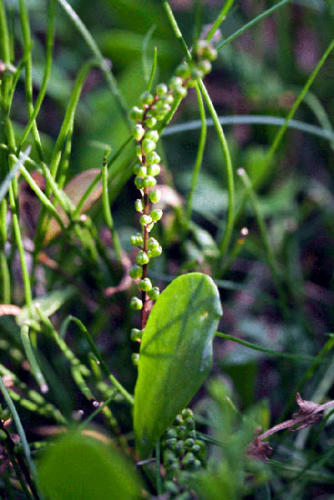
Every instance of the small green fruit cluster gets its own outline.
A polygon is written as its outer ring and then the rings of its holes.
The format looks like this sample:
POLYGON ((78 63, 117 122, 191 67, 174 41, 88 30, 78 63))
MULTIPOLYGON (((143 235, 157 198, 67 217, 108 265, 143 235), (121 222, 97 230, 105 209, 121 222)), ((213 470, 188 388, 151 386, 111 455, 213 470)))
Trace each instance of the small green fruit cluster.
POLYGON ((131 244, 139 249, 136 258, 136 265, 131 268, 130 275, 134 280, 139 280, 138 285, 141 292, 141 299, 134 297, 131 301, 131 307, 136 310, 142 309, 148 297, 155 301, 160 291, 155 287, 153 287, 147 275, 147 266, 151 258, 161 256, 162 248, 155 238, 149 238, 149 234, 153 227, 162 217, 163 213, 161 209, 150 206, 160 201, 160 193, 155 188, 157 182, 156 178, 160 172, 160 165, 161 159, 156 150, 157 143, 159 139, 162 122, 168 118, 174 104, 187 95, 188 88, 195 85, 197 80, 207 74, 211 69, 211 61, 216 58, 216 51, 212 45, 201 39, 196 46, 192 61, 184 62, 177 67, 175 76, 171 78, 168 85, 161 83, 156 86, 154 92, 144 92, 140 98, 140 105, 133 107, 130 113, 130 118, 133 123, 133 136, 136 142, 136 148, 137 162, 133 170, 135 177, 135 184, 141 195, 135 202, 135 209, 140 214, 139 220, 142 231, 131 236, 131 244))
POLYGON ((204 466, 206 454, 205 446, 202 440, 198 439, 192 410, 186 408, 177 416, 173 425, 167 429, 162 438, 163 458, 163 464, 166 470, 166 474, 165 489, 172 494, 181 494, 190 478, 191 473, 204 466))

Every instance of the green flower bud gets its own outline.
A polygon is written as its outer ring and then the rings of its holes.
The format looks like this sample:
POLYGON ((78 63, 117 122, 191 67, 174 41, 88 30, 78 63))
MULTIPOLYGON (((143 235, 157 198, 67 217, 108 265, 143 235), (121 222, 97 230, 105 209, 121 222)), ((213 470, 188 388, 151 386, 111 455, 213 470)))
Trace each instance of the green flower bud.
POLYGON ((143 246, 143 237, 141 233, 136 233, 130 237, 130 243, 134 246, 143 246))
POLYGON ((154 96, 150 93, 146 91, 145 92, 141 94, 140 99, 143 105, 148 105, 148 106, 152 104, 154 100, 154 96))
POLYGON ((182 461, 182 464, 186 467, 192 467, 194 464, 196 459, 193 453, 191 452, 187 452, 185 456, 182 461))
POLYGON ((141 145, 139 144, 137 144, 135 148, 136 155, 139 161, 142 162, 142 152, 141 145))
POLYGON ((149 258, 154 258, 159 257, 162 253, 162 247, 160 246, 156 248, 147 251, 149 258))
POLYGON ((192 448, 194 444, 194 440, 191 438, 189 438, 185 440, 185 447, 189 449, 191 449, 192 448))
POLYGON ((163 102, 169 104, 169 105, 173 104, 174 100, 174 96, 171 94, 167 94, 167 95, 163 97, 163 102))
POLYGON ((188 437, 193 439, 197 439, 197 434, 195 430, 192 430, 188 432, 188 437))
POLYGON ((154 209, 153 211, 152 209, 150 216, 151 214, 152 221, 156 222, 160 220, 162 217, 163 213, 162 209, 154 209))
POLYGON ((184 442, 182 440, 178 440, 176 444, 174 450, 175 448, 176 454, 177 452, 180 456, 181 455, 183 454, 185 450, 184 446, 184 442))
POLYGON ((147 245, 149 250, 152 250, 159 247, 160 245, 158 241, 153 237, 150 237, 148 240, 148 241, 147 245))
POLYGON ((198 444, 194 444, 191 448, 191 451, 194 453, 198 453, 201 449, 201 448, 198 444))
POLYGON ((138 286, 140 289, 141 290, 147 292, 152 289, 152 284, 150 279, 148 278, 144 278, 139 282, 138 286))
POLYGON ((156 105, 155 107, 157 114, 164 113, 166 113, 170 111, 171 107, 170 105, 162 101, 159 101, 156 105))
POLYGON ((141 266, 146 264, 149 262, 149 258, 147 253, 145 251, 141 250, 137 253, 136 260, 137 264, 141 266))
POLYGON ((134 166, 133 171, 134 174, 140 177, 145 177, 147 174, 147 169, 146 167, 139 163, 134 166))
POLYGON ((171 439, 167 439, 165 443, 166 447, 171 448, 169 449, 174 449, 175 446, 177 442, 177 439, 175 438, 169 438, 171 439))
POLYGON ((133 130, 133 135, 136 140, 139 141, 141 140, 145 133, 145 130, 141 124, 136 124, 136 125, 133 130))
POLYGON ((140 356, 139 353, 132 353, 131 357, 133 365, 137 366, 138 365, 140 356))
POLYGON ((136 211, 142 213, 144 209, 144 207, 143 200, 141 199, 136 199, 135 202, 135 207, 136 211))
POLYGON ((200 59, 209 59, 209 61, 214 61, 217 57, 217 52, 215 48, 208 42, 204 40, 200 40, 197 44, 196 51, 197 57, 200 59))
POLYGON ((158 298, 160 293, 160 291, 158 287, 153 287, 150 291, 149 289, 148 295, 152 301, 153 299, 155 302, 158 298))
POLYGON ((192 410, 189 408, 185 408, 181 411, 181 415, 183 419, 189 418, 189 417, 193 418, 194 415, 192 410))
POLYGON ((135 106, 131 109, 130 114, 130 118, 135 121, 139 121, 142 120, 144 111, 138 107, 136 106, 135 106))
POLYGON ((142 143, 142 149, 145 154, 147 154, 155 150, 156 146, 156 144, 154 141, 145 138, 142 143))
POLYGON ((177 438, 177 433, 175 429, 173 428, 169 428, 166 432, 166 437, 169 438, 177 438))
POLYGON ((168 88, 166 84, 162 83, 161 83, 156 86, 156 93, 159 97, 163 96, 168 92, 168 88))
POLYGON ((183 82, 182 78, 178 77, 179 76, 175 76, 171 78, 169 84, 171 89, 174 90, 178 89, 178 88, 182 87, 183 83, 183 82))
POLYGON ((137 297, 132 297, 130 303, 130 307, 135 310, 141 310, 143 306, 143 304, 142 300, 137 297))
POLYGON ((145 139, 147 139, 151 140, 156 143, 159 139, 159 134, 157 130, 150 130, 146 132, 145 139))
POLYGON ((142 273, 143 273, 142 267, 138 266, 139 265, 135 265, 132 267, 131 268, 129 273, 131 278, 136 279, 138 279, 142 277, 142 273))
POLYGON ((180 87, 175 90, 175 91, 178 96, 182 98, 185 98, 187 94, 187 90, 186 87, 180 87))
POLYGON ((167 492, 174 496, 176 496, 179 492, 179 488, 177 484, 173 481, 171 480, 167 480, 169 481, 165 481, 164 485, 167 492))
POLYGON ((150 215, 144 214, 142 215, 141 216, 139 220, 140 224, 143 226, 150 224, 152 221, 152 219, 150 215))
POLYGON ((204 75, 210 73, 212 68, 212 66, 211 62, 207 59, 202 59, 204 60, 200 60, 197 64, 197 65, 201 72, 202 71, 204 75))
POLYGON ((145 125, 149 128, 153 128, 157 123, 157 119, 155 117, 151 116, 145 120, 145 125))
POLYGON ((134 181, 137 188, 140 190, 144 188, 144 179, 141 177, 136 176, 135 181, 134 181))
MULTIPOLYGON (((151 190, 149 194, 149 201, 150 199, 151 203, 155 203, 159 202, 161 195, 160 191, 155 190, 151 190)), ((151 173, 150 175, 152 175, 151 173)))
POLYGON ((143 184, 146 188, 155 186, 157 181, 156 180, 153 176, 150 175, 146 177, 145 176, 143 184))
POLYGON ((138 342, 140 342, 142 338, 143 332, 143 331, 136 328, 132 328, 134 329, 131 329, 131 333, 130 335, 131 341, 138 342))
POLYGON ((146 162, 148 165, 156 163, 160 163, 161 159, 157 152, 156 151, 152 151, 146 155, 146 162))
POLYGON ((156 176, 160 174, 160 166, 157 164, 151 164, 153 165, 149 165, 147 171, 150 176, 156 176))
POLYGON ((190 70, 189 66, 186 62, 181 64, 177 67, 175 72, 177 76, 182 77, 180 78, 184 79, 188 78, 190 74, 190 70))

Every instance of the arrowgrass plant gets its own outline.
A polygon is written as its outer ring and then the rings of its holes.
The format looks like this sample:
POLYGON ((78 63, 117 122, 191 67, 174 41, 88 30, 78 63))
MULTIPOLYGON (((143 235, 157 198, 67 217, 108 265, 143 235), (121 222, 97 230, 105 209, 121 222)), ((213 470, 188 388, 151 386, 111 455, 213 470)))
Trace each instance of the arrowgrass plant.
POLYGON ((333 8, 329 2, 265 2, 244 6, 235 1, 210 2, 129 1, 87 3, 56 0, 29 2, 0 0, 0 393, 0 498, 208 498, 316 498, 333 495, 333 369, 332 213, 333 125, 334 100, 328 82, 333 71, 333 8), (139 352, 132 353, 131 340, 139 343, 139 352))

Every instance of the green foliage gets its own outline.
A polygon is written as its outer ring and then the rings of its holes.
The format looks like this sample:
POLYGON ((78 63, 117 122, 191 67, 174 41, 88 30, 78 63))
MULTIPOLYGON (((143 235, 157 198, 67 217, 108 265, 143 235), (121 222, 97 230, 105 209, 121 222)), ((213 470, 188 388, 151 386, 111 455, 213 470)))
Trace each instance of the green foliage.
POLYGON ((69 434, 56 441, 44 455, 40 462, 38 469, 40 486, 44 495, 51 500, 69 500, 75 498, 90 500, 94 498, 101 500, 105 498, 136 499, 140 498, 140 481, 125 458, 110 445, 102 443, 93 438, 76 434, 69 434))
POLYGON ((138 367, 138 378, 135 390, 134 421, 138 450, 143 457, 147 456, 157 440, 174 419, 179 411, 188 404, 207 376, 211 367, 212 357, 212 342, 222 311, 217 288, 208 276, 198 273, 191 273, 174 280, 160 295, 149 317, 141 345, 138 367))

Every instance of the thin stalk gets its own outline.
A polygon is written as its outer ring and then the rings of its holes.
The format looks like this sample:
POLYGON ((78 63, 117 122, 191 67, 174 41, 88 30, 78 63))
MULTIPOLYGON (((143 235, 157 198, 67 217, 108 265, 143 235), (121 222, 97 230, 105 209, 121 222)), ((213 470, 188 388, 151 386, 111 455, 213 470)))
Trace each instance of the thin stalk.
POLYGON ((156 73, 157 68, 158 52, 157 47, 154 47, 154 52, 152 66, 149 80, 148 81, 147 87, 147 91, 150 92, 153 84, 156 73))
POLYGON ((267 166, 271 161, 273 156, 281 142, 290 121, 292 119, 312 84, 326 60, 331 52, 334 48, 334 38, 327 48, 313 71, 309 77, 307 81, 302 90, 295 101, 288 114, 283 125, 279 130, 275 138, 267 155, 266 160, 267 166))
POLYGON ((222 258, 226 253, 229 247, 230 242, 234 225, 234 205, 235 201, 234 178, 232 162, 226 138, 218 116, 203 81, 199 81, 199 86, 213 121, 214 126, 224 155, 227 179, 228 204, 227 213, 226 226, 223 237, 219 243, 220 253, 220 258, 222 258))
POLYGON ((119 237, 116 230, 111 212, 110 205, 108 185, 109 184, 107 162, 103 160, 102 173, 102 188, 103 186, 102 197, 103 207, 105 219, 112 236, 112 240, 117 258, 121 263, 122 253, 122 249, 119 237))
MULTIPOLYGON (((20 16, 23 38, 23 55, 25 70, 25 87, 26 101, 29 118, 33 115, 34 109, 32 79, 32 59, 31 55, 32 45, 30 30, 29 18, 25 0, 19 0, 20 12, 20 16)), ((42 162, 44 156, 43 149, 37 126, 35 118, 32 121, 32 132, 37 151, 42 162)))
POLYGON ((94 39, 85 25, 71 6, 66 0, 57 0, 76 27, 84 40, 97 60, 100 68, 104 75, 111 91, 111 92, 115 99, 117 105, 130 129, 130 122, 127 110, 127 105, 118 87, 115 79, 107 62, 103 56, 94 39))
MULTIPOLYGON (((221 258, 227 252, 232 234, 234 223, 234 183, 232 162, 226 138, 215 109, 205 86, 202 80, 198 80, 198 85, 213 121, 223 153, 225 161, 227 180, 228 202, 227 217, 226 226, 223 238, 219 244, 221 258)), ((176 20, 167 0, 162 0, 162 3, 175 36, 181 44, 187 58, 190 62, 192 58, 190 52, 179 28, 176 20)))
POLYGON ((206 37, 207 42, 208 41, 212 41, 211 40, 216 32, 219 28, 222 23, 225 19, 228 12, 232 6, 234 2, 234 0, 226 0, 216 20, 213 24, 206 37))
MULTIPOLYGON (((148 46, 153 34, 156 29, 156 25, 152 25, 147 32, 143 40, 142 47, 142 63, 145 82, 148 83, 150 79, 150 75, 153 72, 149 70, 148 53, 147 55, 148 50, 148 46)), ((155 53, 154 56, 155 58, 155 53)), ((154 65, 154 60, 153 63, 154 65)), ((148 91, 150 90, 149 88, 148 91)))
POLYGON ((247 30, 270 15, 276 10, 287 4, 291 0, 282 0, 250 21, 247 23, 233 34, 218 44, 216 48, 220 50, 227 45, 240 36, 247 30))
POLYGON ((37 473, 34 462, 31 457, 31 452, 21 421, 14 404, 3 382, 2 377, 0 377, 0 389, 13 418, 19 435, 21 440, 25 457, 28 464, 33 477, 37 484, 37 473))
POLYGON ((109 369, 105 363, 96 346, 91 336, 86 328, 82 322, 77 318, 73 316, 69 316, 69 321, 73 321, 79 328, 79 329, 86 339, 90 346, 94 355, 99 360, 101 368, 117 390, 122 394, 125 400, 132 406, 134 402, 133 396, 121 385, 115 377, 111 374, 109 369))
POLYGON ((48 392, 48 386, 40 368, 33 350, 29 334, 29 325, 23 325, 20 332, 22 344, 28 360, 32 374, 39 386, 42 393, 48 392))
POLYGON ((191 186, 188 197, 187 201, 186 216, 186 221, 188 225, 191 219, 193 197, 196 187, 201 166, 203 159, 204 151, 206 142, 207 130, 205 110, 201 93, 197 84, 195 88, 197 96, 198 105, 201 122, 201 129, 199 141, 195 163, 193 171, 191 186))
POLYGON ((46 54, 44 72, 42 81, 39 93, 36 100, 34 108, 29 118, 29 120, 26 126, 19 144, 17 149, 20 150, 30 131, 37 117, 41 107, 45 95, 50 74, 52 65, 52 60, 54 40, 54 32, 55 10, 55 0, 49 0, 48 5, 48 24, 46 38, 46 54))
POLYGON ((315 357, 301 354, 286 353, 267 348, 258 345, 238 338, 234 336, 225 333, 219 332, 215 332, 215 336, 237 343, 251 349, 265 353, 273 356, 292 360, 302 362, 309 362, 314 361, 315 357))

